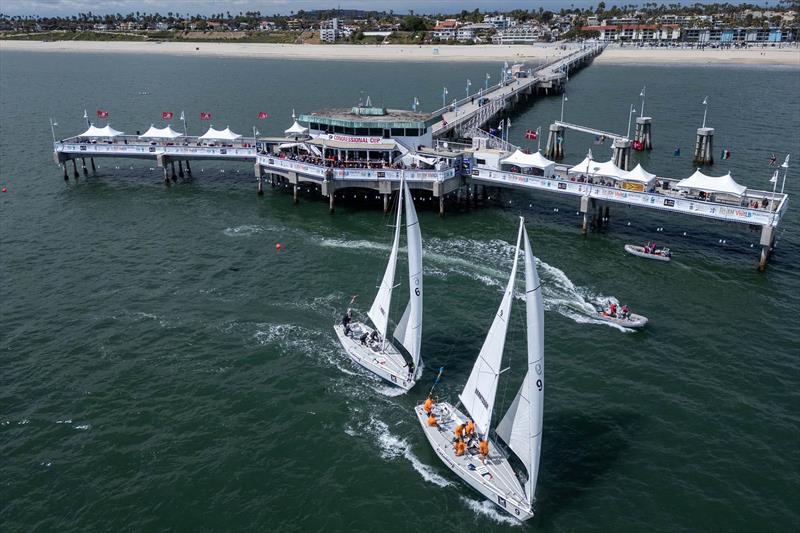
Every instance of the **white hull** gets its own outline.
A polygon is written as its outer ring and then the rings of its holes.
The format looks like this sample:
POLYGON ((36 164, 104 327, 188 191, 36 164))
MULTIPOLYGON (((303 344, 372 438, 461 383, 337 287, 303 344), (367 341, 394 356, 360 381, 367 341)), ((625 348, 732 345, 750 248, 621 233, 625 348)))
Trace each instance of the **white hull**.
POLYGON ((598 318, 605 321, 614 323, 624 327, 635 329, 643 328, 648 323, 648 319, 641 315, 633 314, 627 319, 617 317, 613 317, 606 315, 602 312, 598 312, 598 318))
POLYGON ((456 409, 449 403, 444 402, 435 404, 434 413, 439 423, 439 427, 430 427, 427 423, 427 416, 422 405, 416 406, 415 412, 425 434, 433 448, 446 466, 489 500, 518 520, 523 521, 533 518, 534 512, 525 495, 523 488, 504 454, 494 441, 490 441, 488 458, 483 463, 478 450, 470 446, 464 455, 456 457, 453 445, 454 432, 456 424, 466 422, 467 416, 456 409))
POLYGON ((390 383, 407 391, 415 385, 415 381, 419 374, 420 368, 416 369, 416 376, 409 375, 408 369, 405 358, 390 342, 381 347, 372 347, 368 340, 366 345, 361 343, 360 338, 365 332, 369 336, 374 330, 362 322, 353 322, 351 326, 352 336, 345 335, 344 326, 340 324, 333 326, 338 338, 351 360, 390 383))
POLYGON ((624 247, 625 251, 633 255, 644 258, 668 262, 672 259, 669 255, 663 255, 659 253, 645 253, 644 247, 640 246, 626 244, 624 247))

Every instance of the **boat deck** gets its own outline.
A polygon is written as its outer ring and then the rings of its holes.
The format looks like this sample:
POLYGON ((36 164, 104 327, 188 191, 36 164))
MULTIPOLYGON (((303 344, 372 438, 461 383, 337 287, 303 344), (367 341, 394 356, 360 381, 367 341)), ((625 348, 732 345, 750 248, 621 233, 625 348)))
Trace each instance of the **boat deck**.
POLYGON ((340 323, 334 326, 337 336, 350 357, 353 361, 387 381, 407 390, 415 385, 415 380, 409 374, 409 370, 404 357, 390 342, 382 349, 381 344, 374 344, 368 340, 374 329, 361 322, 353 322, 351 326, 351 335, 345 335, 344 328, 340 323), (366 343, 362 343, 360 339, 365 333, 367 336, 366 343))

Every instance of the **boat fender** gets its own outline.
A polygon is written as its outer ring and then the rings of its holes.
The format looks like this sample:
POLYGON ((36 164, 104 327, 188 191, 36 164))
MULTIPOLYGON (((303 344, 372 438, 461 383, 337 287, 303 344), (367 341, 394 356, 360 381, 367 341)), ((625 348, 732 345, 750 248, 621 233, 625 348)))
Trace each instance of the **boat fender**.
POLYGON ((476 466, 471 463, 468 463, 467 465, 467 469, 471 471, 472 471, 476 470, 476 466))

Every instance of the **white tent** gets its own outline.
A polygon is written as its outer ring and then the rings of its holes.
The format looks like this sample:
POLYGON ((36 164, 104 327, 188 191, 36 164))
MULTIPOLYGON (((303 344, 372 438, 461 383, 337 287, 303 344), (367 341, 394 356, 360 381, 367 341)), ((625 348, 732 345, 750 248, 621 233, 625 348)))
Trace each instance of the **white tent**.
POLYGON ((111 128, 109 124, 102 128, 97 128, 94 124, 90 124, 90 127, 82 134, 78 137, 99 138, 113 138, 118 136, 123 135, 123 132, 111 128))
POLYGON ((308 135, 308 128, 302 127, 296 120, 293 125, 289 129, 285 130, 285 135, 288 137, 295 137, 304 136, 308 135))
POLYGON ((596 162, 591 160, 589 156, 585 158, 579 163, 568 169, 568 173, 585 174, 589 174, 591 166, 596 166, 597 164, 596 162))
POLYGON ((537 168, 542 170, 544 176, 551 176, 554 171, 555 163, 541 155, 538 151, 531 154, 527 154, 518 149, 510 156, 500 161, 501 164, 515 165, 521 168, 537 168))
POLYGON ((139 136, 140 139, 169 139, 171 140, 184 135, 172 129, 169 125, 164 128, 155 128, 152 124, 149 129, 142 135, 139 136))
POLYGON ((613 159, 602 163, 597 163, 590 166, 590 174, 619 179, 627 172, 614 164, 613 159))
POLYGON ((641 164, 637 164, 637 166, 632 170, 621 176, 620 180, 625 181, 632 182, 641 183, 646 185, 651 183, 656 177, 656 175, 645 170, 642 168, 641 164))
POLYGON ((199 137, 199 139, 206 140, 233 141, 241 138, 242 136, 231 131, 229 127, 224 130, 217 130, 210 126, 207 132, 199 137))
POLYGON ((717 177, 705 175, 699 169, 689 177, 682 180, 677 184, 678 188, 702 191, 707 192, 729 194, 736 196, 741 196, 748 188, 735 182, 730 173, 717 177))

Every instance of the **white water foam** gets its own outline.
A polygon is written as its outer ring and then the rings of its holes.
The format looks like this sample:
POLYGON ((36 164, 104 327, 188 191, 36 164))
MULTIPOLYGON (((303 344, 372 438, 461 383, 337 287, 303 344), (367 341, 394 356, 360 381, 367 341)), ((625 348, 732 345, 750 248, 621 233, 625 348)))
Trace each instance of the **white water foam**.
POLYGON ((82 430, 87 430, 91 429, 91 425, 89 424, 82 424, 84 425, 79 425, 73 426, 73 429, 82 430))
POLYGON ((265 228, 261 226, 255 225, 242 225, 236 227, 230 228, 226 228, 223 232, 226 236, 233 237, 247 237, 263 232, 265 228))
POLYGON ((487 500, 478 501, 462 496, 458 497, 473 511, 477 514, 482 515, 498 523, 515 526, 521 526, 523 523, 505 514, 498 510, 494 503, 487 500))
POLYGON ((371 417, 367 431, 375 437, 381 453, 381 457, 391 460, 402 457, 409 461, 414 469, 421 475, 424 480, 440 487, 445 487, 453 484, 438 474, 429 466, 421 462, 411 450, 409 443, 404 439, 398 437, 390 433, 389 429, 387 424, 377 418, 371 417))

